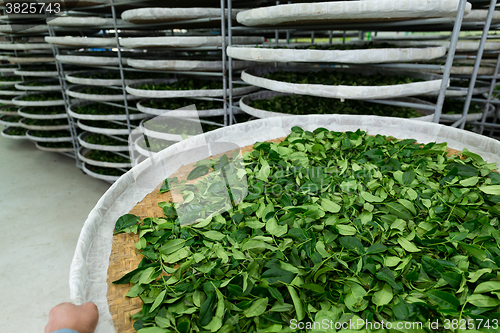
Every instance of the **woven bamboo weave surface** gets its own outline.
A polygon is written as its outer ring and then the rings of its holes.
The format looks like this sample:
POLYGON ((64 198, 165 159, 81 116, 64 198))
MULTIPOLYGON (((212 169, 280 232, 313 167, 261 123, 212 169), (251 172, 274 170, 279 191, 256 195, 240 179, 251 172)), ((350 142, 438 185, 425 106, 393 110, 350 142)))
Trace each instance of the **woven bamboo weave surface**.
MULTIPOLYGON (((111 283, 120 278, 127 273, 137 268, 138 265, 142 259, 142 255, 136 251, 135 244, 139 239, 138 235, 121 233, 113 236, 113 241, 107 276, 107 282, 108 288, 107 295, 109 310, 112 316, 117 333, 135 333, 136 331, 133 327, 133 322, 130 316, 138 312, 142 309, 142 301, 138 298, 131 298, 125 297, 130 288, 131 284, 117 285, 111 283)), ((163 217, 163 211, 157 204, 161 202, 168 202, 172 200, 170 193, 159 194, 160 184, 154 191, 149 194, 132 209, 129 213, 141 217, 141 219, 148 217, 163 217)), ((186 179, 190 171, 194 169, 194 163, 182 168, 171 176, 179 179, 186 179)), ((448 148, 448 156, 455 155, 459 155, 460 151, 448 148)), ((253 150, 253 144, 242 148, 241 153, 253 150)), ((271 140, 268 142, 282 142, 284 138, 271 140)))

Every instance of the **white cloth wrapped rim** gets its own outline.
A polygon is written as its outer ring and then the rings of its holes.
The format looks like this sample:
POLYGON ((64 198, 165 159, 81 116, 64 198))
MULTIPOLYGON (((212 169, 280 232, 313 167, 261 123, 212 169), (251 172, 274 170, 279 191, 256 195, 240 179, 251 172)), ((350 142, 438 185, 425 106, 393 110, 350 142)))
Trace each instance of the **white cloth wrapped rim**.
MULTIPOLYGON (((123 47, 133 48, 176 47, 184 47, 188 48, 195 47, 218 47, 222 46, 222 36, 168 36, 166 37, 140 37, 124 38, 120 39, 120 45, 123 47)), ((260 44, 264 42, 264 37, 233 37, 233 43, 238 44, 260 44)))
MULTIPOLYGON (((68 115, 72 117, 77 119, 90 120, 127 120, 127 114, 110 114, 100 115, 84 114, 78 113, 72 110, 72 108, 96 103, 92 102, 84 101, 80 101, 71 104, 67 110, 68 115)), ((143 119, 148 117, 148 115, 143 113, 138 113, 134 114, 129 114, 129 119, 134 120, 143 119)))
POLYGON ((105 128, 95 127, 83 124, 80 119, 77 122, 78 127, 83 130, 89 132, 100 134, 115 135, 129 135, 129 133, 128 129, 119 129, 105 128))
POLYGON ((36 25, 16 24, 10 24, 6 25, 0 25, 0 33, 4 33, 9 34, 13 33, 16 34, 35 34, 39 33, 48 32, 48 27, 45 25, 36 25))
POLYGON ((73 152, 74 150, 74 148, 73 147, 69 148, 63 148, 45 147, 41 147, 43 146, 39 145, 39 142, 35 142, 35 146, 40 150, 50 152, 73 152))
MULTIPOLYGON (((221 18, 221 8, 176 8, 154 7, 150 8, 143 8, 127 10, 122 13, 121 16, 124 21, 130 22, 136 24, 156 22, 165 22, 196 19, 207 18, 221 18)), ((241 10, 233 9, 231 15, 233 20, 236 19, 236 14, 241 10)), ((227 19, 227 8, 225 11, 225 16, 227 19)))
MULTIPOLYGON (((145 83, 138 84, 127 85, 126 90, 131 95, 144 98, 168 98, 211 97, 220 97, 224 95, 224 90, 222 89, 189 90, 154 90, 138 89, 134 87, 145 83)), ((258 87, 248 86, 249 87, 233 88, 233 95, 235 96, 247 94, 255 91, 259 89, 258 87)), ((146 82, 150 84, 164 83, 168 83, 175 82, 175 79, 159 79, 146 82)))
MULTIPOLYGON (((81 17, 71 16, 65 17, 59 17, 51 18, 47 19, 47 24, 52 26, 73 27, 91 27, 110 26, 114 26, 114 20, 111 18, 106 18, 90 16, 81 17)), ((127 23, 122 20, 118 19, 117 22, 118 25, 122 26, 127 23)))
MULTIPOLYGON (((250 106, 251 102, 255 100, 268 99, 278 96, 285 96, 291 94, 269 91, 262 91, 249 95, 245 96, 240 99, 239 104, 240 108, 246 113, 252 116, 259 118, 281 117, 286 116, 298 116, 296 115, 283 113, 264 110, 255 108, 250 106)), ((434 113, 428 110, 420 109, 413 108, 425 115, 415 118, 411 118, 416 120, 429 122, 433 120, 434 113)), ((402 101, 407 102, 423 104, 430 105, 435 105, 432 103, 414 98, 403 98, 402 101)), ((333 111, 332 114, 336 114, 333 111)))
POLYGON ((363 67, 361 68, 334 68, 330 71, 336 71, 368 75, 378 73, 385 75, 409 75, 414 77, 423 79, 428 81, 382 86, 348 86, 342 85, 334 86, 315 84, 302 84, 282 82, 263 78, 260 76, 276 71, 307 72, 317 72, 324 71, 325 68, 312 67, 306 68, 274 67, 269 68, 256 68, 243 71, 241 75, 242 80, 247 83, 274 91, 304 95, 308 95, 322 97, 346 99, 382 99, 413 96, 440 90, 442 80, 440 75, 413 71, 401 71, 363 67))
POLYGON ((0 49, 5 50, 24 50, 43 49, 50 49, 53 47, 49 44, 45 43, 13 43, 1 42, 0 45, 0 49))
MULTIPOLYGON (((13 97, 26 94, 26 92, 25 91, 21 91, 3 90, 1 89, 1 85, 0 88, 0 96, 11 96, 13 97)), ((14 85, 15 86, 18 84, 14 85)))
POLYGON ((46 63, 50 63, 55 62, 55 58, 53 57, 8 57, 7 60, 11 63, 25 64, 46 63))
POLYGON ((82 132, 78 137, 78 141, 80 145, 81 146, 87 148, 91 150, 114 151, 128 151, 129 149, 128 142, 126 145, 122 146, 100 145, 96 144, 92 144, 85 141, 86 137, 93 133, 86 132, 82 132))
POLYGON ((27 107, 21 107, 17 112, 19 116, 30 119, 63 119, 67 118, 67 114, 66 113, 54 114, 37 114, 25 113, 23 110, 27 107))
POLYGON ((82 166, 82 171, 83 171, 88 175, 94 178, 104 180, 112 183, 113 182, 114 182, 120 178, 120 176, 116 176, 104 175, 92 172, 92 171, 88 169, 86 164, 84 162, 82 166))
MULTIPOLYGON (((83 65, 109 66, 112 65, 119 65, 120 63, 119 59, 114 57, 89 56, 67 55, 56 55, 56 59, 61 62, 64 63, 83 65)), ((126 65, 127 58, 122 58, 122 64, 126 65)))
MULTIPOLYGON (((164 161, 181 152, 213 142, 228 142, 243 147, 259 141, 264 141, 287 136, 294 125, 311 131, 321 126, 334 131, 346 131, 367 130, 370 135, 382 134, 402 139, 414 139, 421 143, 438 142, 447 142, 450 148, 461 150, 465 148, 482 156, 486 161, 500 163, 500 142, 474 133, 433 123, 426 123, 415 120, 374 116, 342 115, 309 115, 305 116, 268 118, 234 125, 213 131, 179 142, 155 155, 155 161, 164 161)), ((110 333, 115 331, 107 300, 107 272, 111 250, 113 230, 117 219, 128 212, 160 183, 149 186, 136 184, 134 175, 142 174, 153 163, 148 159, 118 179, 101 198, 89 215, 82 229, 70 269, 70 291, 71 301, 78 305, 90 300, 98 305, 100 318, 96 333, 110 333)), ((161 175, 162 180, 168 177, 181 166, 167 163, 167 168, 161 175)), ((196 161, 201 157, 190 155, 188 163, 196 161)))
MULTIPOLYGON (((122 79, 103 79, 81 78, 73 75, 89 74, 89 75, 97 73, 105 73, 110 71, 108 70, 101 70, 99 71, 80 71, 65 75, 66 80, 71 83, 81 85, 105 86, 122 85, 122 79)), ((134 80, 125 80, 125 85, 136 83, 147 82, 152 80, 150 79, 136 79, 134 80)))
MULTIPOLYGON (((222 71, 222 61, 187 60, 159 60, 137 59, 128 58, 127 64, 132 67, 140 69, 154 70, 163 71, 161 70, 184 71, 222 71)), ((251 61, 233 61, 233 70, 242 70, 256 65, 256 63, 251 61)))
POLYGON ((130 163, 119 163, 105 162, 93 160, 84 156, 92 150, 84 147, 81 147, 78 152, 78 158, 82 161, 88 164, 100 167, 113 168, 128 168, 132 166, 132 164, 130 163))
POLYGON ((14 73, 18 68, 16 67, 0 67, 0 73, 14 73))
POLYGON ((288 48, 273 49, 268 46, 260 47, 240 46, 229 46, 226 53, 233 58, 244 60, 263 62, 327 62, 350 63, 383 63, 416 61, 439 58, 446 54, 446 47, 444 46, 417 48, 392 48, 370 49, 346 50, 321 50, 295 49, 293 45, 288 48))
POLYGON ((25 118, 24 120, 24 118, 20 120, 20 124, 22 128, 23 127, 29 130, 51 131, 64 130, 70 129, 70 128, 69 124, 65 125, 49 126, 42 126, 28 125, 24 123, 25 118))
POLYGON ((59 37, 54 37, 46 36, 45 41, 50 44, 67 46, 86 47, 116 47, 116 38, 92 37, 75 37, 71 36, 59 37))
POLYGON ((25 85, 26 83, 37 82, 42 82, 55 81, 54 80, 47 80, 43 80, 29 81, 25 81, 21 83, 15 84, 15 88, 20 90, 31 91, 60 91, 62 90, 60 84, 56 84, 48 86, 33 86, 25 85))
MULTIPOLYGON (((24 106, 56 106, 65 105, 64 100, 59 100, 39 101, 24 101, 20 100, 27 94, 19 96, 18 96, 12 99, 12 103, 15 105, 24 106)), ((32 95, 36 94, 38 93, 32 93, 34 94, 32 95)))
MULTIPOLYGON (((139 111, 151 115, 155 115, 159 116, 168 113, 169 116, 177 117, 181 117, 186 116, 187 112, 189 115, 193 111, 181 110, 174 110, 158 109, 144 106, 143 103, 151 101, 149 99, 145 99, 138 102, 136 106, 139 111)), ((197 110, 197 117, 209 117, 220 116, 224 115, 224 108, 219 109, 203 110, 197 110)), ((242 113, 239 109, 233 108, 233 114, 240 114, 242 113)), ((197 105, 196 104, 196 100, 193 100, 193 104, 197 105)))
POLYGON ((56 71, 31 71, 20 69, 18 69, 14 71, 14 74, 21 76, 25 76, 44 77, 58 77, 58 72, 56 71))
POLYGON ((13 99, 3 99, 3 96, 0 95, 0 104, 4 105, 9 106, 15 105, 12 100, 13 99))
MULTIPOLYGON (((143 124, 149 119, 144 119, 146 120, 141 121, 140 126, 141 132, 146 136, 149 138, 154 138, 163 140, 168 141, 174 141, 178 142, 184 140, 183 135, 179 134, 175 134, 164 132, 158 132, 154 130, 146 128, 143 124)), ((193 135, 187 135, 188 138, 195 136, 193 135)))
MULTIPOLYGON (((279 5, 252 9, 238 13, 237 17, 237 21, 242 24, 248 26, 272 25, 287 24, 314 23, 323 24, 329 22, 348 22, 359 21, 402 20, 422 18, 455 17, 458 8, 459 0, 407 0, 403 1, 383 0, 372 0, 368 1, 343 1, 312 3, 303 3, 279 5)), ((466 15, 470 13, 472 5, 468 2, 465 11, 466 15)))
POLYGON ((49 138, 45 138, 33 136, 30 133, 31 130, 28 130, 26 134, 26 138, 32 141, 37 142, 50 142, 54 143, 59 142, 70 142, 72 141, 72 137, 71 136, 67 137, 49 138))
MULTIPOLYGON (((15 86, 15 84, 22 83, 22 80, 18 81, 0 81, 0 90, 2 86, 15 86)), ((16 94, 15 90, 11 95, 15 95, 16 94)))
MULTIPOLYGON (((121 91, 117 89, 117 94, 110 95, 88 94, 82 93, 78 91, 89 87, 87 86, 72 86, 66 90, 66 94, 74 98, 93 101, 122 101, 124 97, 121 91)), ((130 95, 127 95, 127 100, 139 99, 138 97, 130 95)))

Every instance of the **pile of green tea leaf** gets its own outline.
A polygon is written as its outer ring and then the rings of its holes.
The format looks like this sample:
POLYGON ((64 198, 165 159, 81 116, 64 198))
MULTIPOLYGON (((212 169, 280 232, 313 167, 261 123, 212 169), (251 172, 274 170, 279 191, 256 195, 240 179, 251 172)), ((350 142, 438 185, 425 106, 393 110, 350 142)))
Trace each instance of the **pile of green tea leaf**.
MULTIPOLYGON (((127 297, 141 297, 143 309, 132 316, 135 330, 147 328, 144 332, 295 332, 293 321, 339 323, 362 320, 369 322, 424 322, 451 319, 467 319, 478 329, 498 318, 500 275, 500 174, 494 172, 496 165, 487 163, 478 155, 464 149, 461 156, 447 157, 447 143, 416 144, 415 140, 398 140, 380 135, 370 136, 361 131, 341 133, 320 128, 311 133, 294 126, 291 134, 281 143, 255 143, 254 150, 243 155, 249 194, 230 211, 206 217, 208 206, 200 203, 223 201, 224 182, 207 183, 210 173, 195 184, 170 180, 167 186, 180 186, 184 204, 161 203, 165 217, 143 219, 127 213, 117 220, 115 232, 134 232, 140 237, 136 247, 144 257, 138 268, 113 283, 132 285, 127 297), (199 223, 180 227, 177 211, 190 211, 199 223)), ((212 163, 199 163, 189 176, 206 174, 214 164, 220 169, 229 162, 226 155, 212 163)), ((238 168, 230 177, 244 177, 238 168)), ((241 188, 231 188, 232 195, 240 193, 241 188)), ((453 332, 442 327, 441 332, 453 332)))
POLYGON ((64 114, 66 111, 64 106, 32 106, 30 107, 23 107, 22 110, 23 113, 41 115, 47 115, 64 114))
POLYGON ((63 95, 59 92, 47 92, 49 93, 37 94, 27 94, 19 100, 24 101, 50 101, 63 100, 63 95))
POLYGON ((68 120, 66 119, 32 119, 24 118, 23 123, 27 125, 34 126, 59 126, 68 125, 68 120))
POLYGON ((33 137, 48 138, 64 138, 71 137, 71 132, 67 130, 47 131, 43 131, 29 130, 29 135, 33 137))
POLYGON ((13 136, 25 136, 27 131, 28 130, 22 127, 6 127, 3 131, 5 134, 13 136))
POLYGON ((422 79, 401 75, 393 76, 377 74, 370 75, 366 75, 344 72, 333 72, 329 71, 311 72, 295 72, 277 71, 263 76, 261 77, 276 81, 300 84, 342 85, 353 86, 378 86, 404 84, 424 81, 422 79))
POLYGON ((222 109, 224 105, 220 102, 181 98, 171 98, 173 99, 150 100, 141 104, 145 107, 166 110, 174 110, 195 104, 197 110, 205 110, 222 109))
MULTIPOLYGON (((154 119, 151 121, 143 123, 146 129, 158 132, 165 133, 180 135, 196 135, 207 132, 215 130, 222 127, 217 125, 212 124, 200 123, 195 120, 191 121, 187 120, 178 120, 173 123, 167 118, 162 119, 154 119)), ((221 118, 219 117, 213 117, 216 118, 221 118)))
POLYGON ((354 100, 346 100, 342 102, 338 99, 317 97, 304 95, 285 95, 283 96, 278 96, 268 99, 255 100, 249 105, 254 108, 269 111, 296 115, 319 114, 340 114, 363 115, 371 115, 395 117, 406 118, 412 118, 424 116, 423 114, 411 108, 404 108, 393 106, 366 102, 354 100))
MULTIPOLYGON (((72 106, 71 109, 74 112, 79 114, 94 115, 117 115, 126 114, 125 106, 121 107, 99 103, 93 103, 80 106, 72 106)), ((129 109, 129 114, 136 114, 140 112, 129 109)))
POLYGON ((11 75, 13 76, 0 76, 0 82, 14 82, 21 81, 21 79, 20 77, 16 75, 11 75))
POLYGON ((85 164, 85 167, 89 170, 97 174, 99 174, 109 176, 120 176, 124 174, 126 172, 119 170, 121 169, 114 168, 110 168, 94 166, 89 164, 85 164))
POLYGON ((92 150, 86 154, 86 157, 93 160, 97 161, 115 163, 130 163, 130 159, 114 153, 114 152, 96 150, 92 150))
POLYGON ((16 112, 20 109, 19 108, 18 106, 1 106, 0 113, 1 111, 12 112, 16 112))
POLYGON ((78 93, 86 94, 99 95, 121 95, 124 93, 120 90, 107 87, 94 86, 90 86, 80 90, 75 91, 78 93))
POLYGON ((88 133, 85 138, 85 142, 89 143, 90 144, 100 145, 113 146, 128 146, 128 137, 126 136, 117 136, 119 137, 126 141, 122 141, 108 136, 106 135, 94 133, 88 133))
POLYGON ((190 79, 181 79, 175 82, 167 83, 145 84, 137 86, 136 89, 149 90, 198 90, 219 89, 223 89, 223 82, 221 81, 208 80, 190 79))
MULTIPOLYGON (((120 72, 114 71, 111 72, 91 73, 73 74, 72 76, 79 78, 91 79, 108 80, 117 80, 121 79, 120 72)), ((125 80, 148 79, 161 79, 168 78, 169 74, 155 73, 133 72, 125 72, 125 80)))
POLYGON ((42 147, 47 148, 65 149, 69 148, 73 148, 73 144, 70 142, 59 142, 55 143, 51 142, 38 142, 37 144, 42 147))
POLYGON ((44 86, 52 86, 59 85, 59 81, 34 81, 36 82, 31 82, 23 83, 24 86, 43 87, 44 86))
POLYGON ((14 123, 18 123, 22 118, 23 117, 15 116, 7 116, 3 115, 5 116, 0 116, 0 120, 5 122, 14 123))
POLYGON ((0 91, 4 92, 5 91, 11 92, 13 91, 17 92, 21 91, 19 90, 13 86, 0 86, 0 91))

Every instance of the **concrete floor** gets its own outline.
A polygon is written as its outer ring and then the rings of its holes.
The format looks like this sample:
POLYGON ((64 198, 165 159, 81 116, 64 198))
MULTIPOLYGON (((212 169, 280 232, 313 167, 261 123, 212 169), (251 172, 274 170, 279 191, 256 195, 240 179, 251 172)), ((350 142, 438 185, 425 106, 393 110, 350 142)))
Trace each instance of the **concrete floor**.
MULTIPOLYGON (((0 136, 0 207, 2 232, 0 238, 0 308, 2 312, 0 323, 1 333, 28 333, 43 332, 51 308, 61 302, 69 301, 69 269, 81 228, 88 214, 95 204, 108 188, 109 184, 86 175, 76 167, 73 159, 59 154, 39 151, 32 142, 11 140, 0 136)), ((4 128, 0 124, 0 131, 4 128)))

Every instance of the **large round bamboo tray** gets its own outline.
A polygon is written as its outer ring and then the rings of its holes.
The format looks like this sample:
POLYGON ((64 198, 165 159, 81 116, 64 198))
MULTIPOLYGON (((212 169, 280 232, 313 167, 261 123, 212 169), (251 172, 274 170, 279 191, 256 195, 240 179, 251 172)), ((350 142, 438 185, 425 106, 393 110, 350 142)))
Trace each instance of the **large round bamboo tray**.
POLYGON ((24 112, 26 108, 30 108, 28 107, 20 107, 18 111, 18 115, 29 119, 62 119, 67 118, 67 116, 66 112, 55 114, 36 114, 24 112))
POLYGON ((22 81, 20 77, 19 81, 1 81, 0 79, 0 89, 1 87, 2 86, 16 86, 14 85, 22 82, 22 81))
MULTIPOLYGON (((205 110, 199 110, 195 111, 187 110, 176 110, 158 109, 144 106, 144 102, 145 103, 151 100, 148 99, 146 100, 142 100, 138 102, 136 106, 139 111, 151 115, 163 115, 168 114, 169 116, 178 117, 194 116, 203 117, 207 117, 220 116, 224 115, 224 108, 205 110)), ((238 109, 233 109, 233 114, 238 114, 242 112, 238 109)), ((193 99, 193 103, 196 107, 196 100, 193 99)))
MULTIPOLYGON (((442 114, 440 120, 443 123, 453 123, 458 120, 462 117, 462 114, 442 114)), ((468 113, 466 120, 467 121, 478 121, 482 119, 484 112, 480 112, 482 113, 468 113)), ((495 106, 490 104, 489 109, 487 115, 489 117, 494 115, 495 110, 495 106)))
POLYGON ((47 79, 43 80, 31 81, 19 83, 15 85, 16 89, 30 91, 61 91, 61 87, 58 81, 55 81, 50 79, 47 79), (39 86, 31 86, 26 84, 30 83, 32 82, 51 82, 55 83, 53 85, 39 86))
POLYGON ((12 106, 0 106, 0 115, 19 116, 18 111, 5 111, 4 109, 12 106))
POLYGON ((37 148, 43 151, 50 152, 56 152, 60 153, 73 152, 75 148, 71 147, 63 147, 59 148, 53 147, 43 147, 41 142, 35 142, 36 148, 37 148))
POLYGON ((18 68, 17 66, 13 65, 1 65, 0 68, 0 73, 14 73, 18 68))
MULTIPOLYGON (((63 63, 81 65, 109 66, 118 65, 120 64, 119 58, 115 57, 97 56, 77 55, 56 55, 56 60, 57 60, 63 63)), ((122 64, 126 65, 127 58, 122 58, 122 64)))
MULTIPOLYGON (((145 140, 143 136, 139 136, 134 142, 134 149, 141 155, 145 157, 150 157, 152 153, 153 154, 155 154, 159 152, 149 150, 144 148, 142 148, 144 147, 140 144, 145 142, 145 140)), ((167 146, 170 146, 177 142, 171 142, 164 140, 162 140, 162 141, 171 143, 167 146)), ((165 147, 164 149, 168 148, 169 147, 165 147)))
POLYGON ((0 135, 6 138, 17 140, 25 140, 27 139, 26 135, 12 135, 8 134, 8 132, 11 127, 6 127, 1 131, 0 135))
POLYGON ((116 47, 116 38, 109 38, 87 37, 73 37, 69 36, 61 37, 50 37, 45 37, 45 41, 50 44, 66 46, 79 47, 116 47))
MULTIPOLYGON (((82 17, 72 16, 66 17, 59 17, 51 18, 47 19, 47 24, 52 26, 69 27, 91 27, 110 26, 110 27, 114 25, 114 20, 111 18, 105 18, 93 16, 86 16, 82 17)), ((126 23, 125 21, 118 19, 117 24, 121 26, 125 25, 126 23)))
POLYGON ((45 43, 11 43, 4 42, 0 43, 0 50, 26 50, 45 49, 50 49, 53 47, 49 44, 45 43))
POLYGON ((70 129, 70 125, 68 124, 64 125, 44 126, 38 126, 25 124, 25 119, 21 119, 20 124, 23 127, 29 130, 33 130, 50 131, 62 130, 66 130, 70 129))
MULTIPOLYGON (((289 95, 290 94, 270 91, 263 91, 242 97, 239 104, 241 109, 248 114, 258 118, 282 117, 285 116, 296 116, 289 114, 258 109, 250 106, 251 102, 255 100, 266 99, 270 99, 277 96, 289 95)), ((420 110, 416 109, 418 111, 423 115, 412 119, 429 122, 433 121, 434 113, 427 110, 421 109, 420 110)), ((414 98, 404 98, 400 101, 408 102, 431 105, 435 105, 434 104, 414 98)))
MULTIPOLYGON (((89 71, 77 72, 69 74, 66 74, 66 80, 71 83, 81 85, 105 86, 122 85, 122 79, 103 79, 81 78, 75 75, 86 74, 90 75, 98 73, 105 73, 110 71, 108 70, 100 70, 98 71, 89 71)), ((128 80, 124 80, 126 85, 131 84, 151 81, 151 79, 142 79, 128 80)))
POLYGON ((13 24, 9 24, 7 25, 0 25, 0 33, 7 34, 38 34, 46 32, 48 32, 48 27, 45 25, 39 25, 13 24))
MULTIPOLYGON (((25 101, 21 100, 26 94, 24 95, 18 96, 12 99, 12 103, 15 105, 24 106, 58 106, 63 105, 65 104, 63 99, 59 100, 39 101, 25 101)), ((33 93, 32 95, 34 95, 37 93, 33 93)), ((31 95, 32 94, 27 94, 27 95, 31 95)))
POLYGON ((82 146, 78 152, 78 158, 82 161, 88 164, 97 166, 101 167, 112 168, 128 168, 132 166, 131 163, 120 163, 104 162, 93 160, 85 156, 91 151, 91 150, 87 148, 83 147, 82 146))
MULTIPOLYGON (((84 100, 95 101, 123 101, 124 96, 121 90, 116 90, 117 93, 112 95, 88 94, 79 92, 79 91, 88 87, 89 86, 72 86, 66 90, 66 94, 71 97, 84 100)), ((131 95, 127 95, 127 100, 139 99, 137 98, 139 97, 131 95)))
MULTIPOLYGON (((310 24, 320 24, 367 21, 402 20, 421 18, 455 17, 458 7, 459 1, 455 0, 411 0, 395 2, 391 0, 370 0, 369 2, 365 1, 342 1, 330 2, 289 4, 258 8, 252 9, 238 13, 237 17, 237 21, 242 24, 248 26, 254 26, 288 24, 293 25, 301 24, 305 23, 310 24)), ((465 14, 468 14, 471 10, 471 4, 467 3, 465 14)))
POLYGON ((116 146, 104 145, 92 144, 85 141, 86 137, 92 133, 86 132, 82 132, 78 137, 78 141, 81 146, 87 148, 91 150, 114 151, 128 151, 129 149, 128 143, 124 142, 122 146, 116 146))
POLYGON ((14 74, 21 76, 25 76, 44 77, 56 77, 59 75, 58 74, 57 70, 51 71, 32 71, 24 69, 20 68, 22 69, 16 69, 14 72, 14 74))
POLYGON ((71 134, 72 133, 68 132, 69 137, 47 138, 34 136, 29 132, 33 132, 30 130, 28 130, 26 134, 26 138, 32 141, 37 142, 48 142, 52 143, 63 142, 71 142, 72 140, 71 134))
MULTIPOLYGON (((186 176, 190 167, 182 167, 181 163, 171 158, 180 152, 186 152, 207 142, 226 142, 245 147, 254 143, 285 137, 293 126, 298 126, 311 131, 319 127, 337 131, 354 131, 358 129, 367 130, 370 135, 383 134, 403 139, 412 138, 422 143, 437 142, 447 142, 450 148, 461 150, 466 148, 480 155, 488 162, 500 162, 500 142, 477 134, 433 123, 424 123, 414 120, 369 116, 334 115, 322 116, 311 116, 283 117, 257 120, 220 129, 178 143, 153 156, 154 161, 147 159, 119 179, 99 201, 89 215, 82 230, 70 271, 70 283, 71 301, 78 304, 91 300, 98 305, 100 316, 98 331, 103 333, 114 332, 133 332, 129 314, 137 312, 140 308, 140 301, 124 297, 130 286, 125 285, 114 286, 110 283, 136 267, 140 257, 134 249, 135 237, 127 234, 113 235, 113 229, 117 219, 122 215, 130 212, 142 217, 161 216, 162 212, 156 204, 161 201, 169 201, 168 193, 158 195, 157 187, 166 177, 170 177, 179 169, 186 176), (140 182, 143 178, 135 178, 152 166, 168 160, 165 168, 149 174, 153 182, 140 182)), ((200 157, 195 153, 187 155, 183 164, 196 162, 200 157)))
MULTIPOLYGON (((141 8, 124 11, 121 16, 124 21, 136 24, 144 24, 162 22, 166 22, 188 20, 207 18, 221 18, 221 8, 175 8, 153 7, 151 8, 141 8)), ((233 10, 231 15, 233 20, 236 19, 236 14, 241 10, 233 10)), ((227 19, 227 10, 225 10, 225 16, 227 19)))
MULTIPOLYGON (((137 97, 148 98, 174 98, 205 97, 220 97, 224 95, 224 90, 222 89, 189 90, 153 90, 139 89, 134 87, 141 84, 134 84, 126 86, 126 91, 130 94, 137 97)), ((259 89, 258 87, 248 86, 249 87, 234 88, 233 93, 235 96, 247 94, 255 91, 259 89)), ((175 80, 169 79, 168 80, 162 79, 158 79, 156 80, 150 81, 147 83, 168 83, 175 82, 175 80)))
MULTIPOLYGON (((0 124, 5 126, 6 127, 24 127, 23 124, 22 125, 20 121, 15 122, 11 122, 5 121, 1 119, 0 120, 0 124)), ((9 117, 8 115, 7 117, 9 117)))
POLYGON ((253 85, 271 90, 280 92, 332 98, 349 99, 382 99, 413 96, 432 92, 439 91, 442 83, 441 77, 435 74, 407 71, 397 71, 385 69, 369 68, 364 67, 360 68, 338 69, 334 67, 331 71, 354 73, 365 75, 379 73, 385 75, 409 75, 416 78, 420 78, 427 81, 403 84, 383 86, 343 86, 345 85, 334 86, 314 84, 303 84, 282 82, 264 78, 261 76, 276 71, 299 72, 317 72, 324 71, 324 68, 313 67, 301 68, 279 67, 271 67, 267 68, 256 68, 243 71, 241 75, 242 80, 253 85))
POLYGON ((78 127, 83 130, 86 131, 94 133, 110 135, 129 135, 129 133, 128 129, 121 129, 103 128, 86 125, 81 121, 83 120, 78 120, 77 123, 78 127))
POLYGON ((117 176, 104 175, 96 173, 90 170, 88 165, 85 162, 82 167, 82 170, 88 175, 94 178, 99 179, 112 183, 119 179, 121 177, 117 176))
MULTIPOLYGON (((222 70, 222 61, 187 60, 158 60, 136 59, 128 58, 127 64, 132 67, 140 69, 164 71, 209 71, 209 72, 222 70)), ((233 61, 233 70, 240 70, 255 66, 256 62, 242 61, 233 61)))
MULTIPOLYGON (((93 102, 86 102, 78 102, 71 104, 67 111, 70 116, 77 119, 92 120, 127 120, 127 114, 114 114, 98 115, 84 114, 78 113, 72 110, 72 108, 74 109, 75 107, 93 104, 93 102)), ((148 118, 148 114, 138 113, 129 114, 128 119, 133 120, 148 118)))
MULTIPOLYGON (((222 46, 222 36, 169 36, 167 37, 150 37, 124 38, 120 39, 120 44, 122 47, 135 48, 159 48, 178 47, 182 48, 205 47, 218 47, 222 46)), ((264 42, 264 37, 233 37, 233 42, 236 44, 260 44, 264 42)))
POLYGON ((11 63, 26 64, 47 63, 53 63, 56 59, 52 56, 44 56, 46 57, 39 56, 36 56, 32 57, 8 57, 7 60, 11 63))
MULTIPOLYGON (((1 86, 0 88, 0 96, 12 96, 12 98, 16 96, 23 95, 27 93, 24 91, 9 90, 1 89, 1 86)), ((13 86, 9 86, 9 88, 11 87, 13 86)), ((15 88, 15 85, 14 86, 15 88)))
MULTIPOLYGON (((297 49, 297 45, 291 44, 278 49, 272 48, 272 45, 264 45, 259 47, 247 46, 228 46, 227 51, 228 55, 234 58, 248 61, 267 62, 327 62, 350 63, 381 63, 404 62, 415 61, 439 58, 446 54, 446 46, 411 48, 383 48, 348 50, 330 50, 308 49, 297 49)), ((356 43, 361 45, 365 43, 356 43)))

